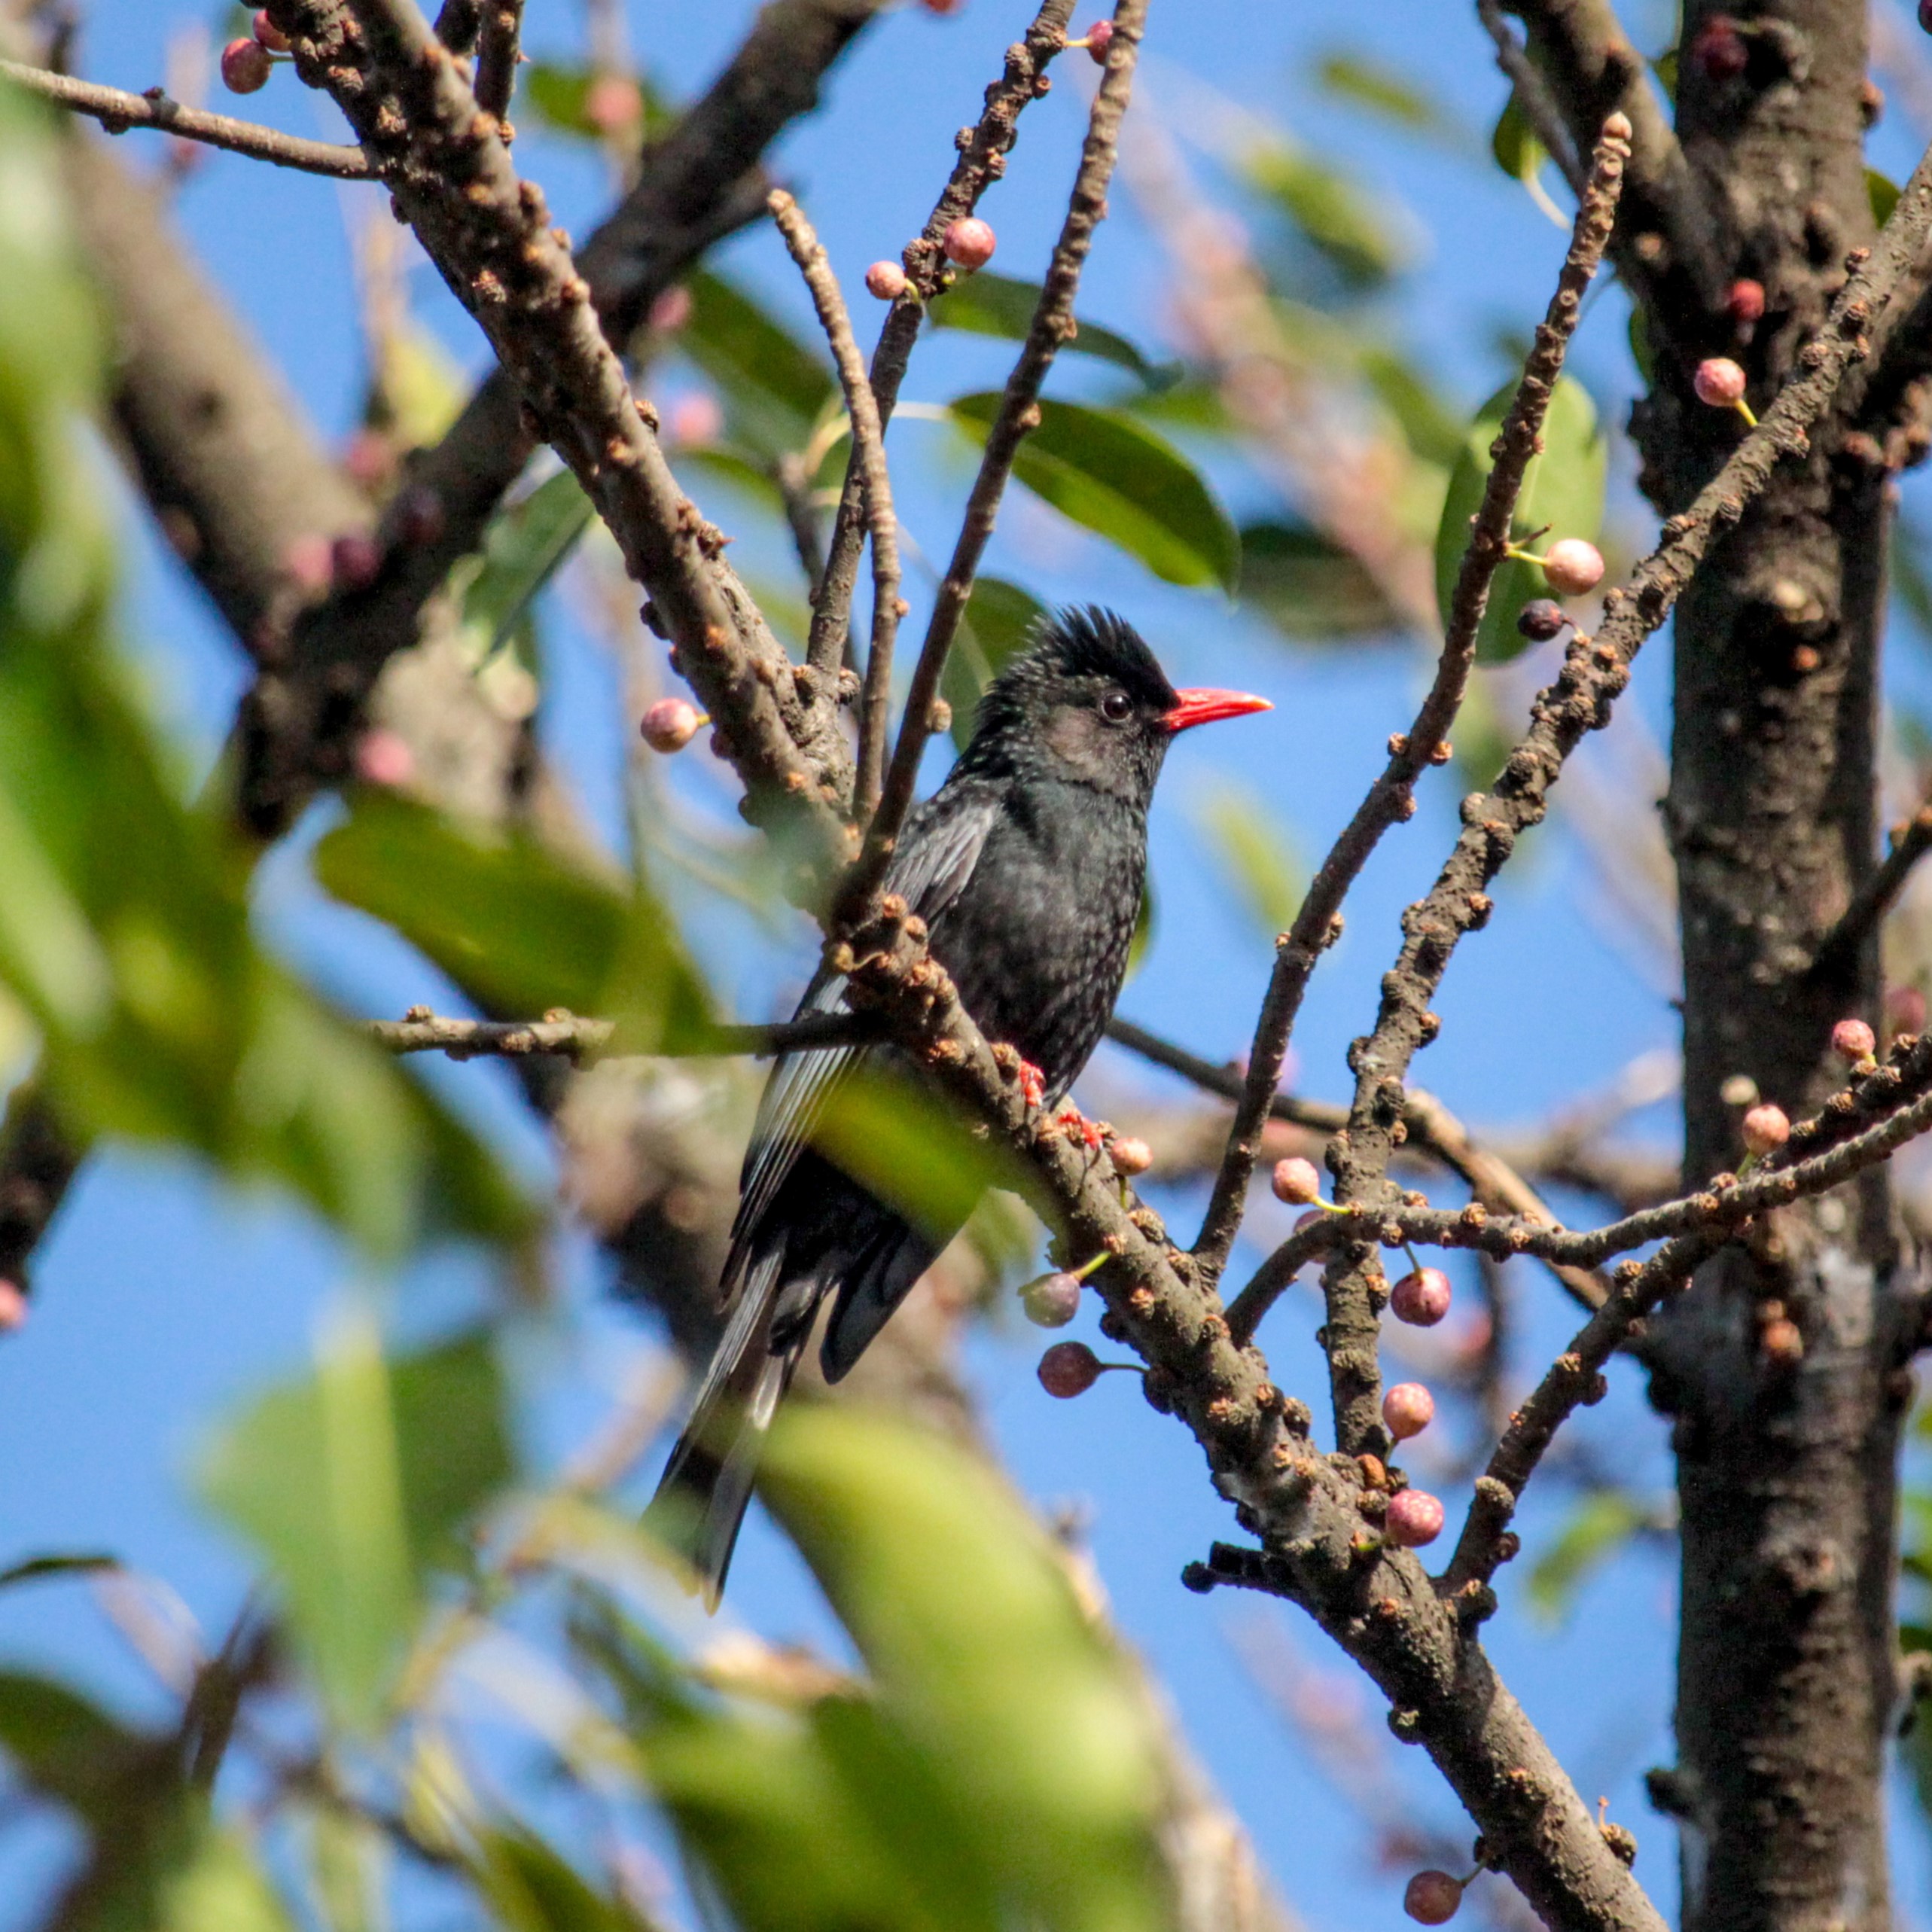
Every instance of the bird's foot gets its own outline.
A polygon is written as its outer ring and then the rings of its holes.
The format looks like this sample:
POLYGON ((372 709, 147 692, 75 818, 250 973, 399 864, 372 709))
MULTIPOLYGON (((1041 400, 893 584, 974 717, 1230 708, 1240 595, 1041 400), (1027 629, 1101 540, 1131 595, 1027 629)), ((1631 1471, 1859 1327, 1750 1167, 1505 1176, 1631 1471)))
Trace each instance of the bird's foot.
POLYGON ((1060 1125, 1071 1135, 1077 1132, 1089 1150, 1097 1150, 1102 1146, 1105 1136, 1105 1124, 1087 1120, 1071 1100, 1063 1104, 1056 1117, 1060 1125))
POLYGON ((1038 1107, 1043 1103, 1046 1089, 1044 1077, 1040 1068, 1022 1059, 1019 1064, 1017 1077, 1022 1097, 1029 1107, 1038 1107))

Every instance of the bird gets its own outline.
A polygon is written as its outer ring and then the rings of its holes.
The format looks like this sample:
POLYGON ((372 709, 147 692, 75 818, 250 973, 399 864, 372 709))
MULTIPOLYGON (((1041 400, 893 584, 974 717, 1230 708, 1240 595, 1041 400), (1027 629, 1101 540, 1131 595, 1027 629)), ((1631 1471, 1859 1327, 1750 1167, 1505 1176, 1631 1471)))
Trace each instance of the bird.
MULTIPOLYGON (((929 946, 983 1034, 1018 1050, 1029 1096, 1058 1107, 1099 1043, 1122 986, 1144 892, 1149 806, 1169 747, 1180 730, 1272 707, 1244 692, 1173 687, 1141 635, 1117 614, 1090 606, 1053 614, 986 688, 969 742, 939 790, 910 815, 880 885, 927 925, 929 946)), ((760 1446, 830 1297, 819 1359, 828 1382, 843 1379, 958 1228, 914 1224, 811 1144, 830 1096, 856 1074, 907 1077, 911 1063, 889 1044, 820 1047, 787 1053, 776 1062, 754 1121, 719 1295, 725 1325, 645 1519, 684 1556, 708 1607, 715 1610, 756 1475, 760 1446)), ((824 966, 805 992, 797 1018, 848 1011, 844 976, 824 966)))

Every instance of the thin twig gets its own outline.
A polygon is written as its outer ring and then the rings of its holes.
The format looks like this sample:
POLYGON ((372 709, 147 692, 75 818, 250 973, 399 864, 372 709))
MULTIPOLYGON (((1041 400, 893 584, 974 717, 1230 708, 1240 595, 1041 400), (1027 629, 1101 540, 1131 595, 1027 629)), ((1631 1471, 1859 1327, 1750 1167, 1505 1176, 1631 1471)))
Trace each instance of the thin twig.
MULTIPOLYGON (((1024 37, 1008 49, 1002 76, 987 88, 982 116, 960 146, 958 160, 923 230, 901 256, 909 285, 887 315, 870 363, 870 379, 882 424, 889 421, 904 374, 929 303, 955 279, 943 251, 943 236, 953 221, 972 214, 988 187, 1003 173, 1022 108, 1049 88, 1046 69, 1063 47, 1074 0, 1044 0, 1024 37)), ((835 518, 826 568, 809 637, 806 660, 826 689, 833 688, 843 662, 864 532, 863 472, 855 460, 850 463, 835 518)))
POLYGON ((1927 802, 1897 830, 1887 857, 1865 882, 1821 946, 1809 971, 1812 977, 1824 980, 1851 963, 1870 933, 1880 925, 1894 905, 1915 863, 1932 847, 1932 802, 1927 802))
MULTIPOLYGON (((558 1012, 532 1021, 493 1021, 436 1015, 425 1008, 414 1008, 401 1020, 366 1022, 365 1031, 373 1043, 395 1054, 437 1051, 459 1060, 483 1056, 517 1058, 550 1054, 587 1062, 599 1057, 611 1044, 617 1029, 612 1021, 558 1012)), ((879 1023, 871 1017, 831 1013, 769 1025, 718 1025, 676 1046, 657 1050, 660 1057, 770 1056, 801 1050, 867 1044, 882 1037, 879 1023)))
POLYGON ((1476 0, 1476 12, 1496 47, 1496 65, 1512 84, 1515 98, 1542 145, 1549 153, 1574 193, 1580 197, 1587 180, 1574 143, 1547 83, 1505 20, 1499 0, 1476 0))
POLYGON ((181 105, 158 87, 139 94, 79 80, 19 62, 0 59, 0 76, 53 103, 96 119, 109 133, 119 134, 136 127, 153 129, 287 168, 349 181, 370 178, 373 171, 359 147, 296 138, 261 125, 181 105))
POLYGON ((1102 76, 1092 107, 1080 167, 1032 320, 989 434, 950 563, 940 586, 910 688, 892 758, 861 861, 840 897, 848 909, 860 903, 884 869, 913 799, 922 756, 935 722, 934 708, 947 658, 1020 445, 1040 422, 1040 390, 1060 346, 1075 334, 1073 303, 1095 231, 1107 212, 1107 200, 1147 13, 1147 0, 1119 0, 1102 76))
POLYGON ((520 36, 524 0, 488 0, 483 8, 478 30, 474 89, 479 106, 498 120, 504 140, 511 139, 507 119, 520 57, 520 36))
POLYGON ((883 442, 883 426, 843 295, 822 245, 793 196, 775 188, 766 203, 807 285, 836 366, 852 426, 854 465, 861 477, 871 544, 873 599, 870 639, 861 712, 854 815, 861 824, 869 819, 879 800, 890 702, 892 658, 901 607, 899 595, 900 571, 896 520, 883 442))
POLYGON ((434 26, 437 36, 452 53, 461 56, 469 54, 477 45, 481 27, 482 0, 444 0, 434 26))
POLYGON ((1582 295, 1594 274, 1611 230, 1627 147, 1628 123, 1615 116, 1604 126, 1559 279, 1495 448, 1495 458, 1458 577, 1444 643, 1431 687, 1409 732, 1391 739, 1388 763, 1329 853, 1281 943, 1251 1048, 1246 1084, 1194 1253, 1213 1278, 1220 1275, 1236 1233, 1267 1112, 1303 997, 1318 958, 1336 934, 1342 902, 1385 830, 1413 814, 1415 781, 1446 754, 1446 734, 1462 700, 1492 582, 1510 541, 1515 503, 1580 311, 1582 295))

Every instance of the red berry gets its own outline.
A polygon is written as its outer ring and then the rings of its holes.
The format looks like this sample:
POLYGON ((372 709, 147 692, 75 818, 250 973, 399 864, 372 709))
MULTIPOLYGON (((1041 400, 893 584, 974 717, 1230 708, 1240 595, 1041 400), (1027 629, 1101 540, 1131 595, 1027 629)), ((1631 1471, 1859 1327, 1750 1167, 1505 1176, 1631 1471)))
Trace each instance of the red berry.
POLYGON ((1545 554, 1543 565, 1547 581, 1562 596, 1583 596, 1595 587, 1604 574, 1604 562, 1595 545, 1580 539, 1566 538, 1551 545, 1545 554))
POLYGON ((1434 1412, 1434 1398, 1426 1386, 1412 1382, 1394 1385, 1386 1391, 1382 1404, 1383 1420, 1396 1441, 1404 1441, 1421 1433, 1432 1421, 1434 1412))
POLYGON ((291 44, 286 35, 274 26, 265 11, 257 11, 253 17, 252 29, 254 38, 265 48, 273 53, 288 53, 291 49, 291 44))
POLYGON ((1431 1327, 1440 1321, 1448 1312, 1452 1300, 1452 1287, 1448 1275, 1440 1269, 1425 1266, 1404 1275, 1392 1286, 1389 1307, 1398 1319, 1412 1326, 1431 1327))
POLYGON ((1537 599, 1524 605, 1516 623, 1520 634, 1532 641, 1542 642, 1556 638, 1569 622, 1560 605, 1550 599, 1537 599))
POLYGON ((374 581, 380 570, 382 555, 376 541, 365 533, 347 532, 336 538, 331 547, 332 576, 337 587, 352 590, 365 588, 374 581))
POLYGON ((219 61, 222 81, 229 90, 243 96, 258 91, 266 85, 273 72, 273 61, 268 49, 254 37, 233 39, 224 46, 219 61))
POLYGON ((1781 1107, 1766 1102, 1751 1108, 1745 1115, 1742 1123, 1742 1136, 1747 1150, 1754 1156, 1765 1156, 1784 1146, 1789 1138, 1790 1127, 1787 1117, 1781 1107))
POLYGON ((1461 1904, 1463 1883, 1447 1873, 1430 1869, 1417 1873, 1410 1879, 1404 1894, 1404 1909, 1409 1917, 1422 1924, 1433 1925, 1444 1924, 1455 1916, 1461 1904))
POLYGON ((1430 1544, 1439 1536, 1444 1525, 1446 1513, 1441 1501, 1429 1493, 1412 1489, 1404 1489, 1390 1498, 1385 1525, 1388 1539, 1406 1547, 1420 1547, 1430 1544))
POLYGON ((1693 389, 1699 400, 1711 407, 1730 407, 1739 401, 1745 394, 1746 377, 1739 364, 1728 358, 1709 358, 1699 363, 1694 374, 1693 389))
POLYGON ((996 241, 991 225, 976 217, 966 217, 954 221, 944 232, 942 246, 947 257, 955 264, 969 270, 979 269, 991 259, 995 250, 996 241))
POLYGON ((1091 1388, 1102 1372, 1102 1364, 1086 1345, 1074 1341, 1053 1345, 1042 1355, 1037 1371, 1041 1384, 1049 1394, 1060 1399, 1073 1399, 1091 1388))
POLYGON ((922 0, 922 3, 928 11, 937 17, 944 17, 957 12, 963 4, 963 0, 922 0))
POLYGON ((1873 1028, 1862 1019, 1848 1018, 1837 1023, 1832 1031, 1831 1042, 1833 1051, 1849 1064, 1855 1065, 1874 1056, 1876 1041, 1873 1028))
POLYGON ((680 751, 693 739, 703 721, 696 709, 684 699, 673 696, 660 699, 647 708, 640 724, 641 736, 652 749, 667 755, 680 751))
POLYGON ((1714 15, 1707 20, 1693 39, 1690 50, 1691 62, 1708 78, 1715 81, 1733 78, 1744 73, 1748 62, 1748 48, 1735 21, 1727 15, 1714 15))
POLYGON ((0 1331, 11 1332, 18 1330, 26 1320, 30 1304, 20 1287, 11 1279, 0 1278, 0 1331))
POLYGON ((1320 1178, 1314 1164, 1303 1157, 1290 1157, 1276 1163, 1271 1178, 1271 1187, 1276 1198, 1287 1204, 1306 1204, 1318 1201, 1321 1193, 1320 1178))
POLYGON ((1065 1326, 1075 1318, 1080 1309, 1082 1284, 1079 1277, 1068 1270, 1046 1274, 1025 1284, 1019 1292, 1027 1320, 1041 1327, 1056 1328, 1065 1326))
POLYGON ((1104 65, 1107 57, 1108 50, 1114 32, 1114 23, 1110 20, 1103 20, 1095 23, 1089 30, 1085 38, 1089 56, 1096 65, 1104 65))
POLYGON ((364 732, 357 741, 355 753, 355 766, 357 775, 364 783, 388 788, 407 785, 414 775, 414 757, 410 745, 395 730, 379 726, 364 732))
POLYGON ((880 300, 894 301, 905 293, 909 281, 900 263, 883 258, 872 264, 865 273, 864 284, 869 293, 880 300))
POLYGON ((1742 328, 1754 325, 1763 317, 1766 306, 1766 294, 1762 283, 1751 278, 1740 278, 1732 282, 1727 295, 1726 306, 1732 321, 1742 328))
POLYGON ((1110 1157, 1117 1173, 1130 1177, 1145 1172, 1151 1167, 1153 1156, 1147 1141, 1137 1138, 1116 1135, 1109 1144, 1110 1157))

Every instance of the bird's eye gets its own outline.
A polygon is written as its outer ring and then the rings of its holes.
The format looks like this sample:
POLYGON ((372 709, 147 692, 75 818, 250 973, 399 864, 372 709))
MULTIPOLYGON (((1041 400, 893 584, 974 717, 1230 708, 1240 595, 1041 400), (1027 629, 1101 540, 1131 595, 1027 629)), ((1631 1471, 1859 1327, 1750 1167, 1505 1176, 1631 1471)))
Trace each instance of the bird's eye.
POLYGON ((1131 715, 1133 708, 1132 700, 1124 691, 1115 688, 1107 692, 1100 700, 1099 709, 1102 716, 1110 722, 1117 724, 1123 722, 1131 715))

